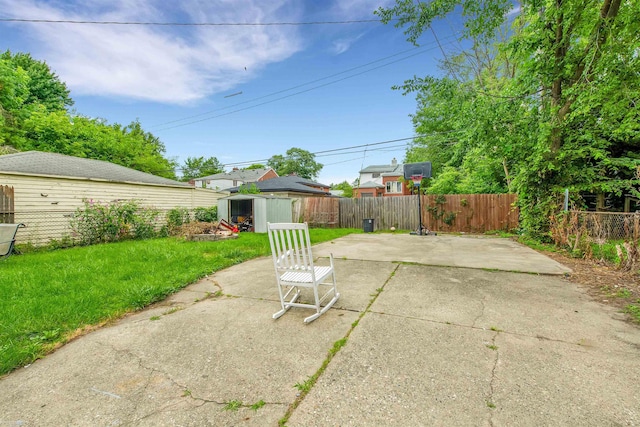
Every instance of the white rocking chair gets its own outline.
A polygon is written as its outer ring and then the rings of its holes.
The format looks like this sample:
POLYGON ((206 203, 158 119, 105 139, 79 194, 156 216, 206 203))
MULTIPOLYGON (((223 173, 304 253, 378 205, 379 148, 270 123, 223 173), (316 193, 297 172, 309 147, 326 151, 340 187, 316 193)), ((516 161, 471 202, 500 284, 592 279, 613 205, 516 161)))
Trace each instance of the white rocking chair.
POLYGON ((338 299, 340 295, 337 291, 332 255, 330 255, 330 266, 314 266, 310 243, 308 227, 306 223, 268 223, 268 233, 276 274, 278 288, 282 309, 273 315, 274 320, 278 318, 292 307, 310 308, 315 309, 316 313, 304 319, 305 324, 311 322, 327 311, 338 299), (301 292, 301 288, 309 288, 313 290, 314 303, 305 303, 297 302, 301 292), (327 290, 321 297, 319 290, 321 286, 327 290), (326 305, 320 306, 325 301, 326 305))

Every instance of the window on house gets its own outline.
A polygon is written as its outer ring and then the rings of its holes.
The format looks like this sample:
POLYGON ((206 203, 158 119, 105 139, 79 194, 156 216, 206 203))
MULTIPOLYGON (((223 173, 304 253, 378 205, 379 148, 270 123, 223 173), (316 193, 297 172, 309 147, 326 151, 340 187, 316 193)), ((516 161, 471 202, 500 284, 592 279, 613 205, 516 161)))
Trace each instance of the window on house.
POLYGON ((389 193, 402 193, 402 182, 397 181, 399 182, 387 182, 386 185, 386 192, 389 193))
POLYGON ((361 197, 372 197, 373 195, 372 193, 364 192, 362 194, 361 192, 361 197))
POLYGON ((372 173, 372 178, 378 178, 380 177, 380 173, 372 173))

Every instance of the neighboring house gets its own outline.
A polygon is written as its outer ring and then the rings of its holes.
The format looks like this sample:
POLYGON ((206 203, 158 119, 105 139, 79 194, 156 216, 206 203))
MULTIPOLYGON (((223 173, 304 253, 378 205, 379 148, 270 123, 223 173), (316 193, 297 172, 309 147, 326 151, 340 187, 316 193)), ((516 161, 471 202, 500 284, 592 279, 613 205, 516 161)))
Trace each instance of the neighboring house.
POLYGON ((188 184, 142 172, 104 161, 81 158, 46 152, 30 151, 0 156, 0 184, 14 187, 14 198, 15 222, 22 222, 28 226, 18 234, 19 240, 40 243, 53 239, 59 239, 69 232, 69 221, 74 211, 83 205, 83 199, 105 203, 121 200, 137 200, 142 206, 151 206, 161 210, 168 210, 175 207, 183 207, 188 208, 216 206, 219 198, 224 197, 227 193, 193 187, 188 184))
POLYGON ((249 183, 258 182, 278 177, 277 173, 272 168, 256 169, 241 169, 235 168, 230 172, 221 173, 198 178, 197 178, 188 182, 198 188, 207 188, 221 190, 228 188, 234 187, 249 183))
POLYGON ((354 187, 354 197, 383 197, 408 195, 412 193, 402 181, 403 175, 403 164, 399 164, 395 158, 394 157, 389 165, 372 165, 367 167, 360 171, 359 186, 354 187))
MULTIPOLYGON (((293 175, 274 178, 263 181, 255 182, 256 186, 261 193, 272 195, 287 197, 320 197, 331 196, 329 186, 308 179, 293 175)), ((225 189, 233 194, 240 190, 240 186, 225 189)))

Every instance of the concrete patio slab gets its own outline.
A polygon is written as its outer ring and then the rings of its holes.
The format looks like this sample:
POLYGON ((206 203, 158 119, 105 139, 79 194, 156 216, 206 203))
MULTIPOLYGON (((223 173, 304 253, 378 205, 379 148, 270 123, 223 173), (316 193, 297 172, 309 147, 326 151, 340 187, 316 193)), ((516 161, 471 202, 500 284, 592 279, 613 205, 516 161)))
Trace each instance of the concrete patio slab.
POLYGON ((442 236, 440 248, 432 248, 436 236, 380 235, 349 236, 313 248, 320 264, 333 251, 341 296, 336 306, 311 324, 302 323, 310 311, 295 308, 276 321, 270 317, 279 307, 271 258, 261 258, 241 264, 207 277, 157 305, 73 341, 47 357, 0 379, 0 426, 231 426, 276 426, 288 416, 286 426, 301 426, 538 425, 640 425, 640 386, 634 373, 640 372, 640 328, 625 322, 620 314, 591 300, 581 289, 561 277, 549 276, 567 269, 532 250, 524 250, 508 240, 442 236), (305 395, 295 387, 317 374, 318 380, 305 395), (483 260, 496 267, 470 268, 483 260), (515 267, 545 275, 514 273, 515 267), (330 352, 336 342, 345 343, 337 352, 330 352), (466 268, 436 266, 439 261, 466 268), (493 258, 482 253, 493 253, 500 262, 491 264, 493 258))
POLYGON ((458 267, 558 275, 566 274, 572 272, 569 268, 529 248, 510 239, 478 236, 438 235, 419 236, 404 234, 352 234, 342 238, 337 246, 329 242, 320 244, 313 254, 317 256, 328 256, 328 252, 333 252, 334 256, 340 258, 393 262, 398 261, 430 265, 458 267))

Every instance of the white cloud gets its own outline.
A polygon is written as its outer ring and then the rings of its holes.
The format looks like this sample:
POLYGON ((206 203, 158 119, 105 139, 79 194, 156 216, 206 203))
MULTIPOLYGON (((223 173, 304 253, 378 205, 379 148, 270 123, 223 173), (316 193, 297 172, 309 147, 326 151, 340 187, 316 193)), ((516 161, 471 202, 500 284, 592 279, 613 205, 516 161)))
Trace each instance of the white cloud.
MULTIPOLYGON (((244 27, 181 27, 126 25, 40 24, 17 24, 15 30, 23 30, 34 43, 30 52, 39 59, 45 59, 75 94, 123 97, 169 103, 187 103, 229 89, 251 78, 252 74, 269 63, 284 60, 302 48, 297 27, 254 26, 244 27)), ((72 2, 47 2, 40 0, 0 0, 0 6, 5 16, 20 18, 61 20, 174 22, 265 22, 299 20, 297 8, 287 0, 264 2, 260 0, 209 1, 189 0, 174 2, 147 0, 95 0, 72 2)))
POLYGON ((372 13, 380 7, 388 7, 394 4, 396 0, 337 0, 332 7, 332 14, 340 17, 345 20, 352 19, 377 19, 377 16, 372 13))
POLYGON ((361 38, 363 34, 361 34, 354 37, 338 39, 332 42, 332 51, 337 55, 341 54, 345 52, 350 49, 350 48, 357 40, 361 38))

